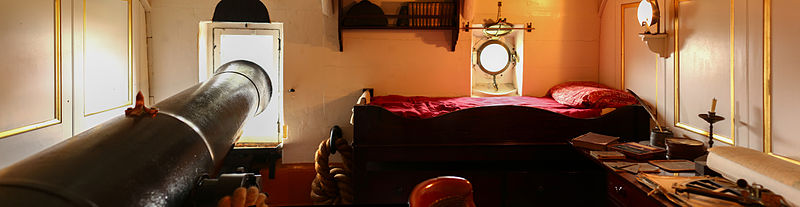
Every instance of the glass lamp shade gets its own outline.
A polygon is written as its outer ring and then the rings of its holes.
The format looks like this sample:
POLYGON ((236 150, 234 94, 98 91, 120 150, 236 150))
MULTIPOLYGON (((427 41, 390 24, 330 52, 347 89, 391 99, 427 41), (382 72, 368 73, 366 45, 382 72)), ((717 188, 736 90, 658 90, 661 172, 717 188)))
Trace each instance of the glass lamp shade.
POLYGON ((637 12, 638 20, 640 25, 645 26, 651 26, 658 22, 660 14, 656 0, 642 0, 639 4, 637 12))

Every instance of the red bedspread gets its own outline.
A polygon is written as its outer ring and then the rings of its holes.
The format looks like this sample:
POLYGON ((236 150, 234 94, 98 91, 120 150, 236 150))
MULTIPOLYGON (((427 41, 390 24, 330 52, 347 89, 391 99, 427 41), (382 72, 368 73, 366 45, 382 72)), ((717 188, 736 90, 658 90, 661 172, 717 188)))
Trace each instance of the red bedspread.
POLYGON ((452 98, 446 97, 420 97, 422 96, 409 97, 394 95, 373 97, 370 104, 383 107, 394 113, 407 118, 429 118, 434 117, 462 109, 485 106, 511 105, 520 106, 533 107, 548 110, 568 116, 578 118, 591 118, 600 116, 602 109, 576 109, 559 103, 549 97, 528 97, 524 96, 510 97, 456 97, 452 98))

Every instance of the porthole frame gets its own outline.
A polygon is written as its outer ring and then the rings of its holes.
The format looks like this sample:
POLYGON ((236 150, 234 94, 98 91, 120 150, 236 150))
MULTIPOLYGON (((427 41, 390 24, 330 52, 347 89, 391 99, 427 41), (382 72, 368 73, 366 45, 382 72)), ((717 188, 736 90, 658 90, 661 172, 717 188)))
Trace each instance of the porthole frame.
POLYGON ((482 44, 478 49, 476 54, 476 58, 477 66, 485 73, 491 75, 496 75, 505 72, 508 68, 513 67, 516 59, 515 54, 511 48, 504 42, 497 39, 490 39, 482 44), (508 60, 505 65, 502 69, 496 72, 492 72, 485 68, 481 62, 480 56, 486 47, 493 44, 497 44, 503 47, 506 51, 508 55, 508 60))

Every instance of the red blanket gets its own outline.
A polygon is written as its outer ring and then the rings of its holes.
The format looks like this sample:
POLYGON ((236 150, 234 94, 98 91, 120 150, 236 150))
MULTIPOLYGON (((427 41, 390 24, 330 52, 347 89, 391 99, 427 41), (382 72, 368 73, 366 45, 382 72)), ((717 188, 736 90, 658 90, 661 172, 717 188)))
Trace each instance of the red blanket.
POLYGON ((559 103, 549 97, 528 97, 524 96, 510 97, 482 97, 478 98, 468 97, 456 97, 452 98, 442 97, 422 97, 420 96, 410 97, 392 95, 373 97, 371 104, 383 107, 394 113, 407 118, 429 118, 434 117, 462 109, 485 106, 511 105, 520 106, 533 107, 543 109, 576 118, 591 118, 600 116, 602 109, 576 109, 559 103))

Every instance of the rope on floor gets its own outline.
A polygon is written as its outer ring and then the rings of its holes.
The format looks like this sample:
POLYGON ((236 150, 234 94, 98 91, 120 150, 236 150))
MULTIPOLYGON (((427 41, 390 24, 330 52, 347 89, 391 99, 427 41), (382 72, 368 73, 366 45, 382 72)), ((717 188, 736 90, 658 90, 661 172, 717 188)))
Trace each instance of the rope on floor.
POLYGON ((311 198, 313 203, 317 205, 331 205, 352 204, 353 200, 353 193, 351 177, 353 150, 346 140, 332 136, 332 137, 321 142, 315 156, 315 169, 317 173, 312 185, 311 198), (331 168, 329 164, 329 158, 331 154, 339 151, 343 162, 343 168, 335 167, 331 168), (331 139, 333 140, 335 148, 330 148, 331 139))

